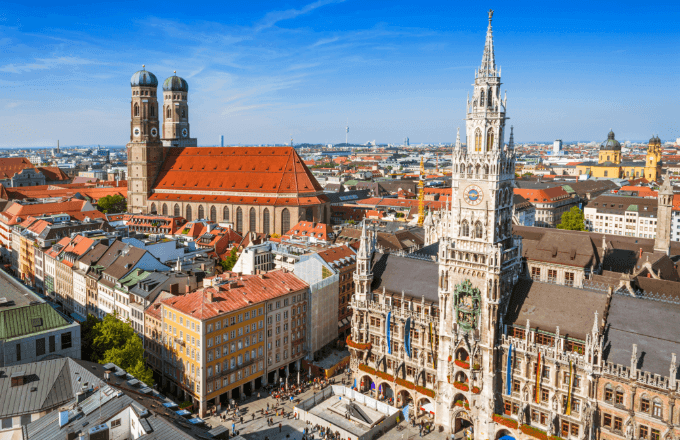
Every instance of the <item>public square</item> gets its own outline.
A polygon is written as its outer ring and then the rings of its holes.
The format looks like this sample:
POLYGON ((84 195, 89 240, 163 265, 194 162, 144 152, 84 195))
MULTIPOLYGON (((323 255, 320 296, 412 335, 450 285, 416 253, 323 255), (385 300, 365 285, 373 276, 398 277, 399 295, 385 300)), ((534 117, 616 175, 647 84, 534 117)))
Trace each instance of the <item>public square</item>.
MULTIPOLYGON (((294 403, 289 400, 282 404, 277 404, 277 400, 261 390, 259 399, 257 392, 244 401, 239 402, 240 415, 235 422, 235 428, 239 435, 248 440, 302 440, 303 430, 308 426, 302 421, 293 419, 295 403, 311 397, 316 393, 320 393, 319 389, 311 388, 296 396, 294 403), (277 410, 284 412, 284 416, 275 416, 277 410), (273 424, 269 427, 267 420, 270 416, 273 420, 273 424), (264 415, 262 412, 267 410, 267 404, 269 404, 269 415, 264 415), (240 423, 240 416, 243 416, 243 423, 240 423)), ((403 421, 396 426, 376 438, 381 438, 387 440, 405 440, 419 438, 419 427, 413 427, 403 421)), ((228 427, 231 431, 233 420, 232 410, 226 421, 222 421, 219 416, 215 415, 203 417, 205 421, 213 427, 220 425, 228 427)), ((428 434, 423 433, 423 437, 432 440, 445 440, 451 436, 446 432, 432 432, 428 434)), ((313 434, 313 439, 319 439, 318 432, 313 434)), ((219 414, 224 414, 224 410, 219 414)))

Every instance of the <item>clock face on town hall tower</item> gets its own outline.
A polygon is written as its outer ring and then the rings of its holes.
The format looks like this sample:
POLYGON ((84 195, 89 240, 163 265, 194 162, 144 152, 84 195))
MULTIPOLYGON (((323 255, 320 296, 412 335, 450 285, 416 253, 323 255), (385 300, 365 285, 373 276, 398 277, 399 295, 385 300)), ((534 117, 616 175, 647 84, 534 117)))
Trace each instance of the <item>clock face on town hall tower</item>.
POLYGON ((478 205, 483 199, 483 193, 480 187, 476 185, 471 185, 466 187, 464 191, 464 200, 470 205, 478 205))

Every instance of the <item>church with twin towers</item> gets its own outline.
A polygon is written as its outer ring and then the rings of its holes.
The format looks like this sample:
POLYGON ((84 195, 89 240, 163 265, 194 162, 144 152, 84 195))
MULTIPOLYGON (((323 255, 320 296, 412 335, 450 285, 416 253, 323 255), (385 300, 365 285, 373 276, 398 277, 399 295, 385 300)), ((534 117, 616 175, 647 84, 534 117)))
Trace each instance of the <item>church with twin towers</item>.
POLYGON ((157 214, 164 216, 184 217, 188 221, 203 219, 230 225, 239 233, 284 234, 300 221, 321 222, 329 223, 331 214, 329 200, 322 188, 297 153, 292 147, 197 147, 197 139, 191 137, 189 118, 189 86, 186 80, 174 74, 166 79, 159 94, 157 77, 145 67, 131 76, 130 138, 127 145, 128 167, 128 211, 132 213, 157 214))

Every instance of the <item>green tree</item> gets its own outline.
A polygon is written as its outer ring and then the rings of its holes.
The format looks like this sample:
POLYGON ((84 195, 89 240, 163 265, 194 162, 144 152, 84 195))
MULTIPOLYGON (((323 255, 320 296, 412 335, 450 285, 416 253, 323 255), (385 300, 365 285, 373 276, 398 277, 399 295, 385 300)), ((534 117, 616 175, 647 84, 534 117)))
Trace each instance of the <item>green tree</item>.
POLYGON ((557 225, 557 229, 584 231, 586 230, 584 222, 584 215, 583 211, 576 206, 573 206, 570 210, 562 214, 561 223, 557 225))
POLYGON ((224 271, 231 271, 236 263, 238 259, 237 250, 235 246, 233 246, 229 256, 225 259, 220 262, 220 264, 222 267, 224 271))
POLYGON ((100 347, 94 344, 94 339, 97 334, 95 328, 100 321, 92 315, 88 314, 85 322, 81 323, 81 357, 85 360, 96 362, 103 354, 103 352, 98 352, 100 347))
POLYGON ((114 214, 115 213, 127 212, 127 208, 126 199, 121 195, 110 195, 100 198, 98 202, 98 208, 101 212, 114 214))
POLYGON ((106 315, 103 321, 97 323, 94 327, 94 335, 93 344, 97 349, 97 361, 102 364, 111 362, 123 369, 136 378, 144 382, 151 387, 154 384, 153 375, 150 369, 145 366, 144 359, 144 347, 141 339, 134 331, 129 322, 124 322, 120 320, 114 315, 106 315))

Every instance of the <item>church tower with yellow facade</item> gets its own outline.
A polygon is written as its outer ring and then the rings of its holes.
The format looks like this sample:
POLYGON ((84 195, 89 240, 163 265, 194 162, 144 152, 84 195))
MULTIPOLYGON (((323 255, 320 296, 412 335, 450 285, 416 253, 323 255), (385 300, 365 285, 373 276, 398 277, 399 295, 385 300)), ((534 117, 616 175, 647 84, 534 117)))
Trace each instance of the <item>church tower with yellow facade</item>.
POLYGON ((661 176, 662 157, 661 140, 657 137, 653 137, 649 142, 645 161, 622 161, 621 143, 616 140, 614 132, 610 130, 607 139, 601 144, 598 156, 598 162, 584 162, 576 166, 580 175, 588 175, 592 177, 604 179, 622 178, 629 179, 644 178, 650 181, 655 181, 661 176))

